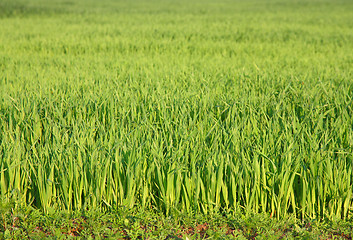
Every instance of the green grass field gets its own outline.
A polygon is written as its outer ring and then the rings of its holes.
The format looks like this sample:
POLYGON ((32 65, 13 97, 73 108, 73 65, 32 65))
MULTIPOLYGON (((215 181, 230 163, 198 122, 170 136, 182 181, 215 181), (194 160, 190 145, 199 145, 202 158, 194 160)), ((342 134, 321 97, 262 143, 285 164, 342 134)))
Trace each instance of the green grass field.
POLYGON ((155 0, 151 1, 93 0, 0 0, 0 193, 3 204, 15 204, 11 211, 25 205, 40 210, 49 215, 59 211, 69 213, 85 210, 103 212, 122 208, 134 211, 152 211, 165 216, 203 214, 265 214, 271 218, 284 219, 291 216, 303 220, 353 220, 353 2, 349 0, 204 0, 155 0))

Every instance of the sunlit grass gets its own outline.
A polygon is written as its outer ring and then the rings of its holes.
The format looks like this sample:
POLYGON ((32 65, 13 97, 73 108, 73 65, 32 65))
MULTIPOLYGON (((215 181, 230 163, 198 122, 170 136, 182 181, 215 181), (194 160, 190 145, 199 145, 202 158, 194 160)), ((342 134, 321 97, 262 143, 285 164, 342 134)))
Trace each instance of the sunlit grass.
POLYGON ((205 2, 200 1, 166 2, 78 1, 72 2, 56 1, 50 4, 37 0, 30 3, 23 1, 4 1, 0 21, 0 191, 3 199, 17 199, 49 212, 55 209, 71 210, 123 206, 130 208, 138 206, 163 212, 208 213, 217 211, 264 212, 276 217, 286 216, 293 213, 302 218, 347 218, 353 215, 353 156, 352 79, 353 65, 352 3, 348 1, 298 1, 294 3, 283 1, 265 1, 205 2))

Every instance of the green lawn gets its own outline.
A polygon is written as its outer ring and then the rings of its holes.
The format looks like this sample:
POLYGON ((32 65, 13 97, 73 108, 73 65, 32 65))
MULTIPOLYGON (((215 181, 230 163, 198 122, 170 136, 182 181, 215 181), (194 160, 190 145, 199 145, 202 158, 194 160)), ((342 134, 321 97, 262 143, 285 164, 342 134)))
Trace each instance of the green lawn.
POLYGON ((45 220, 59 213, 74 214, 89 211, 105 215, 123 208, 135 217, 145 211, 163 221, 170 216, 220 216, 222 223, 236 216, 256 216, 273 222, 280 218, 283 232, 285 222, 300 223, 351 222, 353 215, 353 0, 156 0, 146 1, 100 0, 0 0, 0 196, 2 204, 15 204, 10 208, 2 206, 3 222, 0 231, 8 230, 6 222, 15 212, 31 218, 32 214, 20 209, 37 209, 45 220))

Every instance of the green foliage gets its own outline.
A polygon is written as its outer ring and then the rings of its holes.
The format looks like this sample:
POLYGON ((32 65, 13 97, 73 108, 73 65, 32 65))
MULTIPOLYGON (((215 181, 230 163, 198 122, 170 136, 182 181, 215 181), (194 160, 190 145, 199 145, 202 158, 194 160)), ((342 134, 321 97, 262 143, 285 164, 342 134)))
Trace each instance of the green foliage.
POLYGON ((13 208, 4 215, 0 224, 0 239, 107 239, 221 239, 277 239, 281 238, 290 239, 350 239, 352 235, 352 222, 339 220, 322 222, 314 221, 300 221, 291 216, 278 220, 265 214, 253 214, 247 217, 233 213, 224 215, 215 214, 207 215, 195 215, 175 214, 167 216, 152 211, 119 209, 114 209, 105 212, 97 211, 73 211, 67 214, 62 211, 46 214, 32 208, 23 206, 13 208))
POLYGON ((26 1, 2 1, 0 16, 0 193, 5 202, 14 199, 50 213, 60 210, 110 209, 116 207, 152 209, 165 214, 188 213, 242 212, 247 214, 266 213, 279 218, 293 214, 303 219, 334 218, 350 219, 353 214, 353 120, 352 115, 353 77, 353 40, 351 19, 353 6, 351 1, 259 1, 109 1, 26 1))

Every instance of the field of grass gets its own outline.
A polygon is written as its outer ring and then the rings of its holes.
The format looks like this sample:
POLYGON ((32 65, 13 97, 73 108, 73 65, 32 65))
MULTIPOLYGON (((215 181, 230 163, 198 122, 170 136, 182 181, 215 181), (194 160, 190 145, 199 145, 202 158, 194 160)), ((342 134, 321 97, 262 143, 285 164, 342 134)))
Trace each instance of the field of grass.
POLYGON ((60 211, 71 213, 86 210, 96 210, 103 212, 119 208, 157 212, 165 216, 176 214, 264 214, 279 219, 294 216, 298 219, 319 220, 332 219, 352 220, 353 213, 353 2, 349 0, 249 0, 157 0, 145 1, 101 0, 0 0, 0 196, 4 204, 9 202, 19 206, 27 205, 51 214, 60 211))

